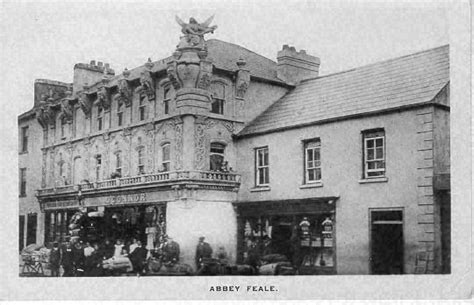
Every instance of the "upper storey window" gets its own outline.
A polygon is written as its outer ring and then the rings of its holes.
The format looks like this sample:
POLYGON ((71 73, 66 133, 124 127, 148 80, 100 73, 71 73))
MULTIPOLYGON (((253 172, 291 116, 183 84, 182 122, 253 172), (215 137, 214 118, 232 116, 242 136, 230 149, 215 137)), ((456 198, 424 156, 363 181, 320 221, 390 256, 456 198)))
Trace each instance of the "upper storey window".
POLYGON ((21 128, 21 143, 20 152, 27 152, 28 150, 28 133, 29 129, 28 126, 25 126, 21 128))
POLYGON ((139 116, 139 120, 141 121, 145 120, 146 111, 145 96, 143 95, 142 94, 139 98, 139 108, 138 112, 139 116))
POLYGON ((212 95, 211 112, 213 113, 220 114, 224 114, 225 100, 225 85, 219 82, 215 82, 211 84, 211 97, 212 95))
POLYGON ((170 171, 170 167, 171 163, 170 158, 170 143, 166 143, 162 145, 162 170, 166 172, 170 171))
POLYGON ((117 126, 119 126, 119 127, 123 125, 123 107, 124 109, 123 103, 118 103, 117 108, 117 126))
POLYGON ((103 112, 104 112, 103 108, 99 106, 98 108, 97 123, 97 127, 98 131, 101 131, 103 128, 103 112))
POLYGON ((144 148, 140 148, 138 151, 138 174, 140 174, 140 175, 145 173, 144 162, 144 148))
POLYGON ((321 143, 319 139, 316 139, 305 142, 305 182, 310 183, 317 182, 321 180, 321 156, 320 151, 321 147, 321 143))
POLYGON ((363 131, 363 138, 364 160, 364 178, 374 178, 385 177, 385 134, 383 129, 379 129, 377 130, 363 131))
POLYGON ((256 185, 259 186, 265 186, 269 184, 269 151, 268 147, 261 147, 263 148, 258 148, 255 150, 256 164, 256 171, 255 175, 256 179, 256 185))
POLYGON ((116 170, 115 168, 116 173, 120 176, 122 175, 122 157, 121 152, 117 152, 116 155, 116 170))
POLYGON ((167 85, 169 86, 164 87, 163 100, 163 108, 164 114, 169 114, 170 100, 171 100, 170 95, 171 97, 171 86, 167 85))
POLYGON ((21 197, 25 197, 26 195, 26 168, 20 168, 20 185, 19 196, 21 197))
POLYGON ((211 143, 210 148, 210 170, 214 171, 218 171, 222 170, 224 163, 224 159, 225 145, 220 143, 211 143))

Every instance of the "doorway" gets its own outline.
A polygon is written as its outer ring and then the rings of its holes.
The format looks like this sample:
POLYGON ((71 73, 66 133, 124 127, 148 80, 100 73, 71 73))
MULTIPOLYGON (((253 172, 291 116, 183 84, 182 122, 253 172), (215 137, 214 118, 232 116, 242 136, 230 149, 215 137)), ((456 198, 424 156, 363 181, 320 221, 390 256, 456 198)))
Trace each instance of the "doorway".
POLYGON ((403 238, 403 211, 399 209, 397 210, 370 210, 370 222, 371 226, 370 235, 371 239, 370 246, 370 250, 371 274, 403 274, 403 255, 404 251, 403 247, 404 243, 403 238))
POLYGON ((37 221, 37 214, 35 213, 31 213, 27 215, 27 231, 26 242, 26 246, 36 243, 36 239, 37 221))

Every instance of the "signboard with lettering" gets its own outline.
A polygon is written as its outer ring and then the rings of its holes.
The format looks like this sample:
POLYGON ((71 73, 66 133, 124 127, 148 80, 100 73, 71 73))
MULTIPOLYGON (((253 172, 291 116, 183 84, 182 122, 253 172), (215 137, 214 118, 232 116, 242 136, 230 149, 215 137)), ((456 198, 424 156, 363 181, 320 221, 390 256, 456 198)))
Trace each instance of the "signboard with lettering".
POLYGON ((79 206, 79 201, 77 200, 65 200, 61 201, 45 202, 43 205, 44 209, 49 209, 68 208, 78 208, 79 206))
POLYGON ((154 203, 159 202, 168 201, 169 199, 163 196, 163 193, 157 193, 153 192, 147 193, 141 192, 143 193, 127 194, 123 194, 107 196, 90 198, 83 198, 83 206, 89 207, 96 206, 107 206, 128 205, 133 204, 154 203))

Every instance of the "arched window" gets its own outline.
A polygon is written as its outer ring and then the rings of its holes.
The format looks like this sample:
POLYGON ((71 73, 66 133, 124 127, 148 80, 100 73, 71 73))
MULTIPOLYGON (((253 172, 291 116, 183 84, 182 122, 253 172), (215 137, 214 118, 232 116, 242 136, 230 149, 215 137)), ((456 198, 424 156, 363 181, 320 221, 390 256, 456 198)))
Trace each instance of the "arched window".
POLYGON ((120 177, 122 174, 122 160, 121 153, 120 151, 116 153, 116 166, 115 170, 116 172, 120 177))
POLYGON ((223 162, 224 164, 224 159, 225 145, 221 143, 216 142, 212 142, 210 146, 210 170, 213 171, 218 171, 222 170, 223 162))
POLYGON ((67 124, 66 120, 64 117, 60 119, 60 127, 61 135, 61 139, 64 139, 66 136, 66 131, 65 133, 66 128, 66 124, 67 124))
POLYGON ((170 143, 166 143, 162 145, 162 167, 163 171, 167 172, 170 171, 171 160, 170 159, 170 143))
POLYGON ((100 181, 101 174, 102 156, 99 154, 98 153, 95 157, 96 166, 95 167, 96 181, 100 181))
POLYGON ((215 82, 211 84, 211 94, 212 98, 211 111, 213 113, 220 114, 224 114, 225 94, 225 85, 219 82, 215 82))

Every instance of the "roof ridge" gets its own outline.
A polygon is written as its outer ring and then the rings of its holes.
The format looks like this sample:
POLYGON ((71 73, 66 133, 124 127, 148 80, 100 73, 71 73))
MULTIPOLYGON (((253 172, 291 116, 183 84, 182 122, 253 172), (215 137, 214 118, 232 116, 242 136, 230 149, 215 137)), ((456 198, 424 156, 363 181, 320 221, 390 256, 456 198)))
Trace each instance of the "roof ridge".
POLYGON ((229 42, 222 40, 214 38, 206 41, 207 42, 215 41, 220 42, 231 45, 240 49, 242 49, 254 54, 258 56, 266 59, 274 63, 275 64, 277 64, 277 62, 269 58, 249 49, 240 45, 229 42))
POLYGON ((346 73, 350 72, 364 68, 373 66, 394 61, 399 60, 404 58, 417 56, 423 53, 427 53, 432 52, 438 49, 446 48, 447 46, 449 49, 449 44, 445 44, 440 46, 428 49, 423 50, 393 58, 382 60, 372 63, 367 64, 362 66, 355 67, 350 69, 336 72, 325 75, 315 77, 306 79, 301 81, 301 83, 309 81, 328 77, 346 73))

